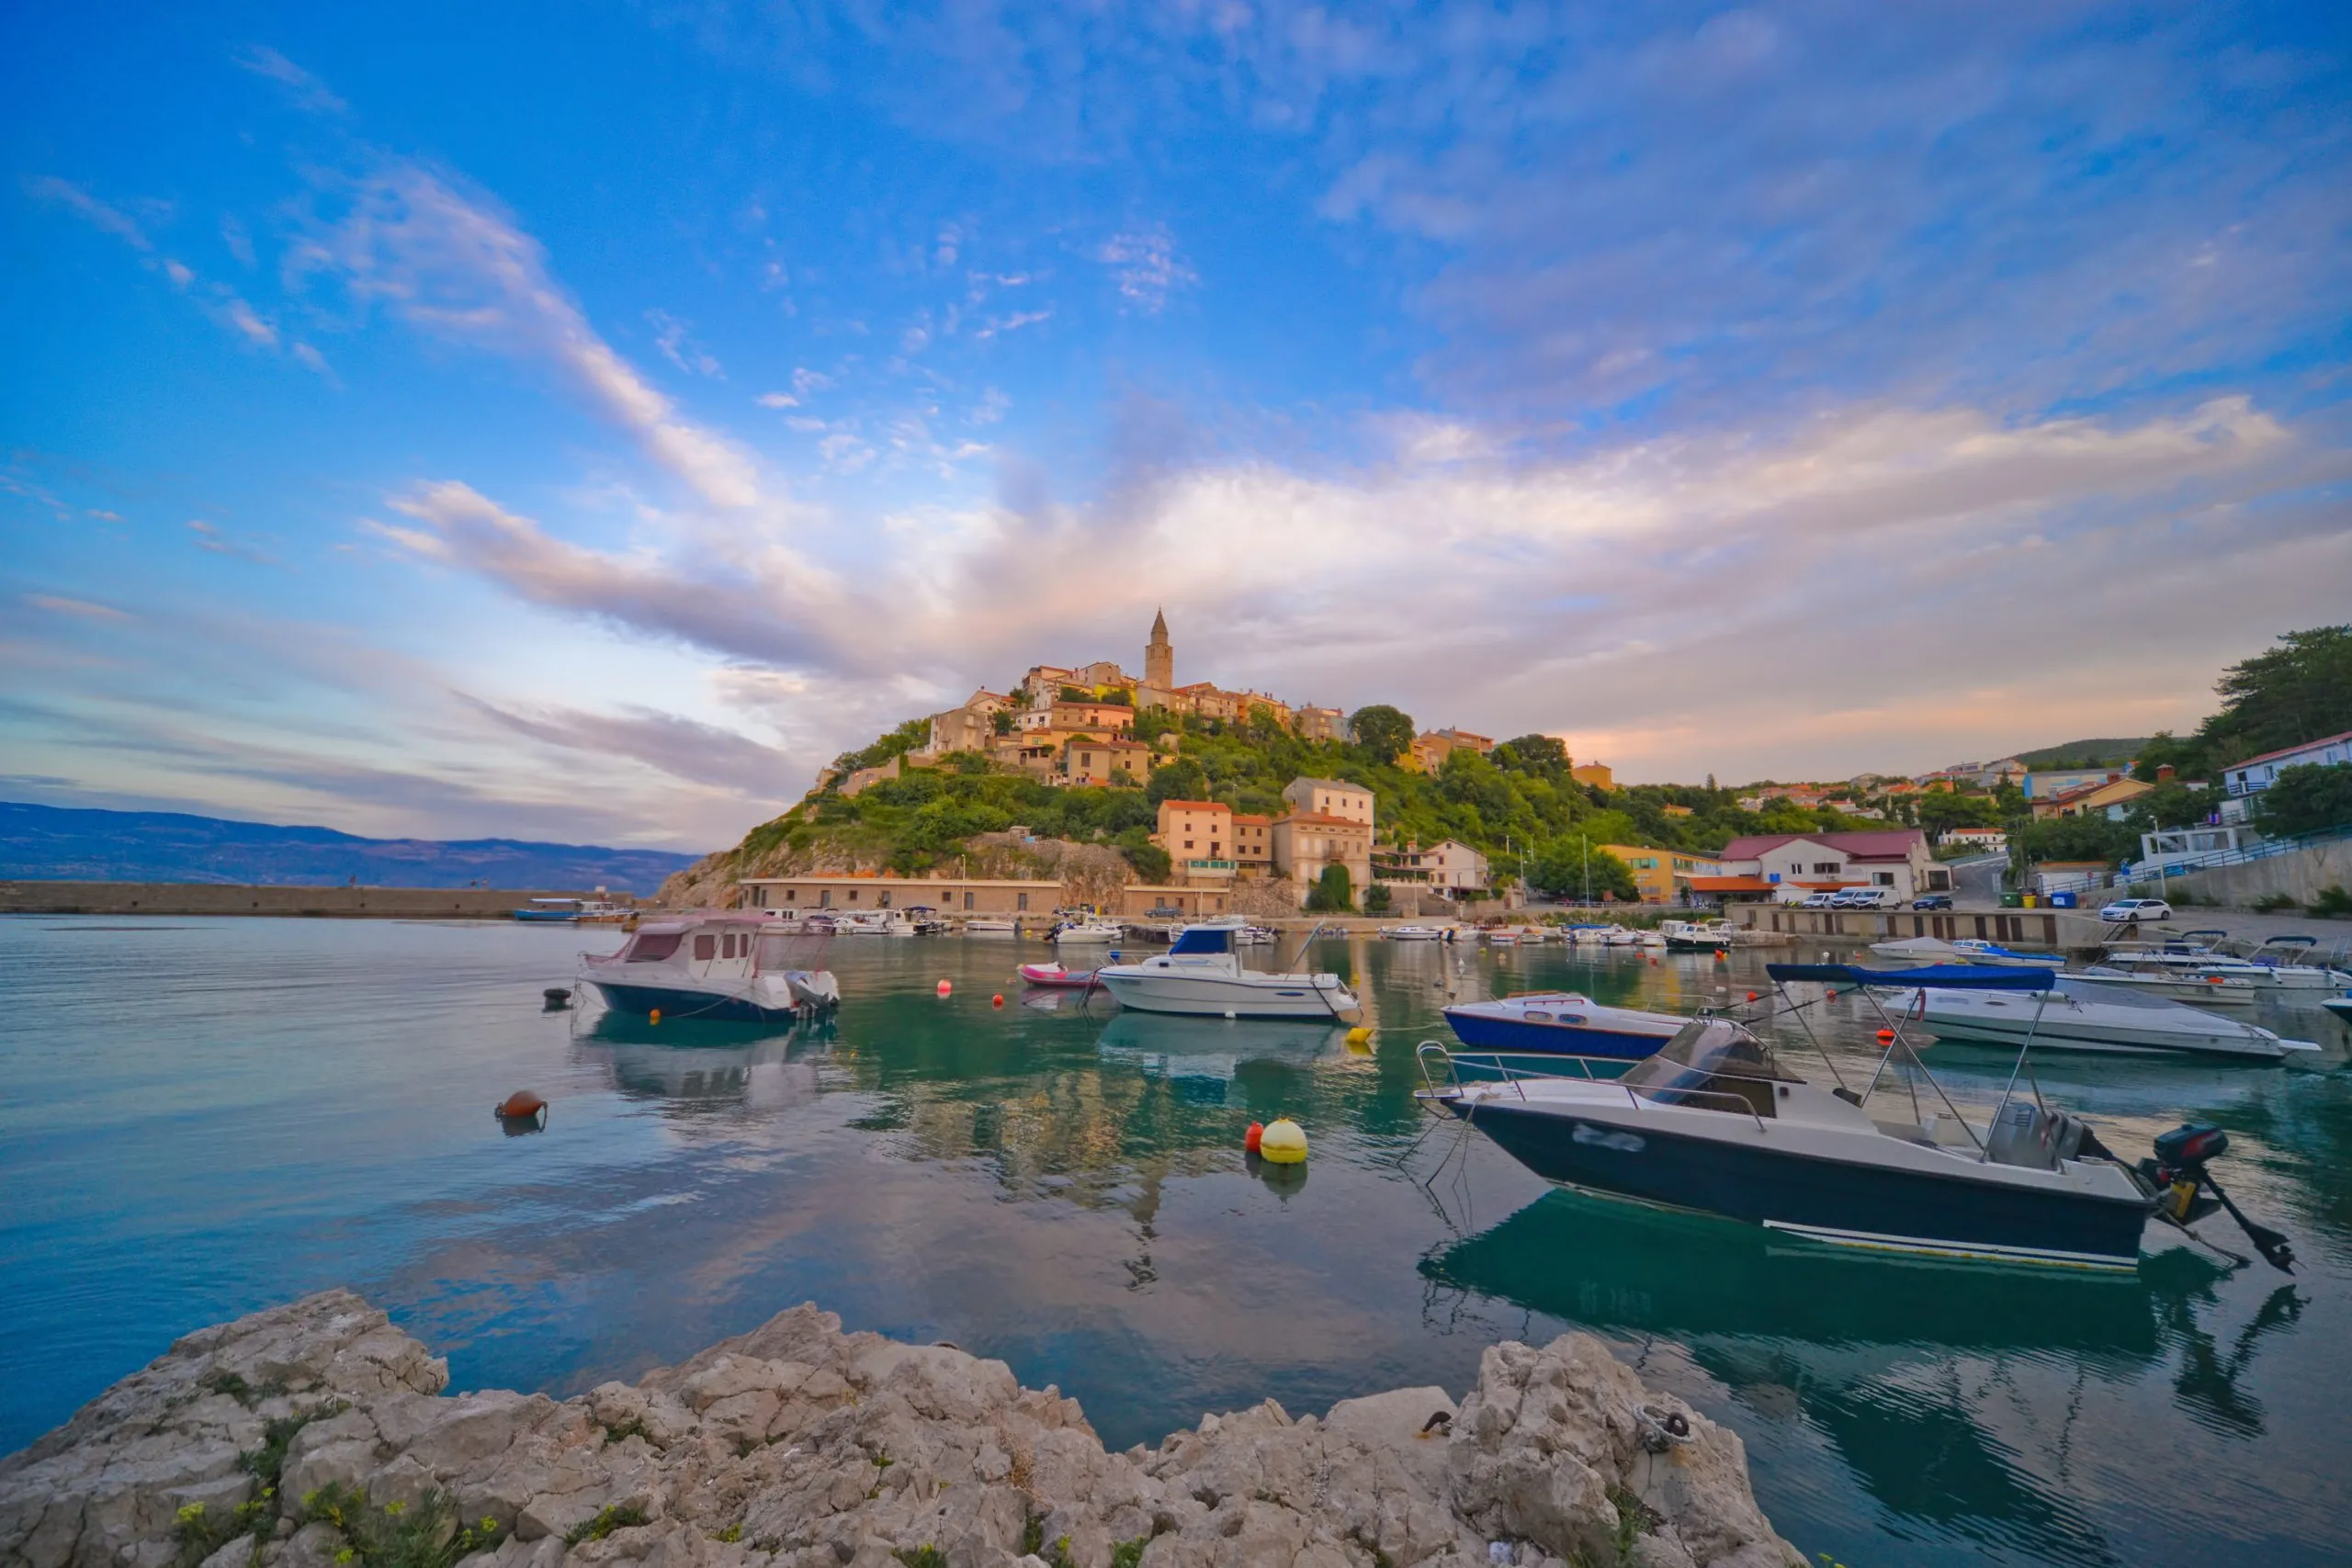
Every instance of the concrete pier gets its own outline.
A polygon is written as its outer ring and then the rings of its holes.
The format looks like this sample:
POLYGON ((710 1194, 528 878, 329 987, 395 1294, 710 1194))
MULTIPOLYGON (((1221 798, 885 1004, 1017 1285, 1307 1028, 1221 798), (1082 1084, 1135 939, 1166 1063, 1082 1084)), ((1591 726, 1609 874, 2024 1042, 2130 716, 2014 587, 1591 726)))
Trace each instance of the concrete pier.
POLYGON ((239 916, 403 919, 503 919, 536 897, 606 897, 614 903, 631 903, 628 895, 603 895, 577 890, 250 886, 208 884, 0 881, 0 913, 47 915, 239 916))

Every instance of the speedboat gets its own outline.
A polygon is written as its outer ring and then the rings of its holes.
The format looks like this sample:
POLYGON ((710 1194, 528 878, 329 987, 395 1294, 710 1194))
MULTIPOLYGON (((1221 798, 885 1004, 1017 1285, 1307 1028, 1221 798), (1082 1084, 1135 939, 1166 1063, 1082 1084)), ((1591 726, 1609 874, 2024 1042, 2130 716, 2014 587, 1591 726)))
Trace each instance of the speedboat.
POLYGON ((2008 967, 2063 968, 2067 961, 2061 954, 2021 953, 1984 939, 1962 939, 1949 942, 1933 936, 1892 940, 1870 944, 1870 951, 1882 957, 1907 963, 1936 964, 1968 964, 2008 967))
POLYGON ((1521 938, 1518 931, 1510 928, 1495 928, 1486 932, 1487 942, 1493 947, 1514 947, 1520 944, 1521 938))
POLYGON ((2103 987, 2183 1002, 2192 1007, 2252 1006, 2261 994, 2261 987, 2244 978, 2215 974, 2203 976, 2131 972, 2106 965, 2091 965, 2073 973, 2079 978, 2097 981, 2103 987))
POLYGON ((1052 989, 1097 989, 1096 973, 1092 970, 1070 970, 1057 961, 1041 964, 1023 964, 1018 966, 1017 973, 1025 983, 1033 987, 1052 989))
POLYGON ((1442 940, 1444 933, 1438 927, 1407 924, 1384 929, 1381 933, 1385 939, 1398 942, 1438 942, 1442 940))
POLYGON ((2281 937, 2264 943, 2250 955, 2241 956, 2216 948, 2170 944, 2160 947, 2113 947, 2105 964, 2136 973, 2167 974, 2196 980, 2210 978, 2240 979, 2261 990, 2340 990, 2352 986, 2352 974, 2329 965, 2283 962, 2269 953, 2276 947, 2281 955, 2303 957, 2316 940, 2309 937, 2281 937))
POLYGON ((1835 1245, 1954 1257, 2114 1269, 2132 1269, 2155 1195, 2070 1114, 2045 1111, 2030 1099, 2008 1100, 1983 1131, 1956 1115, 1882 1121, 1871 1116, 1865 1095, 1808 1083, 1781 1065, 1770 1044, 1745 1025, 1725 1018, 1692 1019, 1663 1048, 1611 1082, 1559 1077, 1462 1084, 1417 1091, 1487 1136, 1536 1175, 1561 1185, 1654 1203, 1710 1212, 1835 1245))
POLYGON ((1238 945, 1273 945, 1276 940, 1275 934, 1271 929, 1256 926, 1244 926, 1237 931, 1235 939, 1238 945))
POLYGON ((1106 965, 1095 971, 1096 977, 1122 1006, 1140 1011, 1230 1018, 1327 1018, 1346 1021, 1360 1016, 1360 1001, 1336 974, 1272 973, 1243 969, 1234 938, 1244 923, 1230 917, 1185 927, 1168 953, 1130 964, 1106 965))
MULTIPOLYGON (((1980 1128, 1924 1072, 1942 1108, 1922 1111, 1909 1085, 1891 1117, 1873 1116, 1871 1101, 1904 1034, 1893 1028, 1878 1069, 1858 1093, 1825 1053, 1835 1088, 1809 1084, 1780 1062, 1771 1045, 1742 1022, 1702 1015, 1616 1080, 1520 1077, 1500 1082, 1431 1084, 1416 1095, 1482 1132, 1535 1174, 1563 1186, 1670 1207, 1712 1213, 1833 1245, 1956 1258, 2121 1270, 2136 1267, 2145 1221, 2153 1215, 2183 1228, 2225 1207, 2273 1267, 2292 1269, 2289 1239, 2245 1218, 2207 1168, 2228 1146, 2219 1127, 2187 1125, 2156 1138, 2154 1157, 2130 1168, 2101 1145, 2086 1122, 2011 1086, 1980 1128)), ((1846 965, 1770 964, 1772 979, 1857 984, 1846 965)), ((2036 979, 1978 969, 1965 983, 1992 990, 2022 991, 2036 979)))
POLYGON ((526 906, 513 910, 513 918, 517 921, 534 923, 620 923, 633 912, 629 907, 604 899, 567 897, 533 897, 526 906))
POLYGON ((963 934, 968 937, 1016 937, 1019 933, 1018 922, 1012 919, 991 917, 976 917, 964 920, 963 934))
POLYGON ((1719 920, 1705 922, 1669 920, 1662 922, 1659 929, 1666 947, 1678 951, 1715 951, 1733 945, 1733 929, 1728 922, 1719 920))
POLYGON ((1937 1039, 2114 1054, 2155 1055, 2180 1053, 2271 1061, 2320 1048, 2312 1043, 2283 1039, 2269 1030, 2084 976, 2057 975, 2048 970, 2011 969, 2002 975, 2016 985, 1996 989, 1969 980, 1964 967, 1908 971, 1872 971, 1846 966, 1838 967, 1845 984, 1916 993, 1899 1010, 1917 1016, 1924 1031, 1937 1039))
POLYGON ((1066 921, 1056 929, 1048 939, 1057 945, 1065 943, 1079 944, 1117 942, 1125 938, 1125 929, 1119 922, 1098 919, 1087 919, 1066 921))
POLYGON ((810 943, 777 928, 758 911, 695 914, 643 922, 618 952, 605 955, 583 954, 578 980, 595 987, 607 1007, 624 1013, 734 1021, 776 1021, 839 1005, 839 985, 831 972, 795 962, 810 943))
POLYGON ((1575 992, 1525 993, 1491 1000, 1459 1003, 1442 1010, 1462 1044, 1478 1050, 1635 1060, 1654 1054, 1688 1021, 1684 1017, 1607 1006, 1575 992))

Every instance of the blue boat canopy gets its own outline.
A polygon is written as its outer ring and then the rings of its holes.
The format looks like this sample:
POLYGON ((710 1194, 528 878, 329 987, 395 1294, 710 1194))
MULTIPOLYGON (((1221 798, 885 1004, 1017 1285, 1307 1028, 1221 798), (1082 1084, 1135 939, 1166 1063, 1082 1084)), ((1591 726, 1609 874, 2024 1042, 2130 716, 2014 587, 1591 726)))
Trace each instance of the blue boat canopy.
POLYGON ((1221 926, 1193 926, 1182 931, 1170 950, 1171 954, 1227 953, 1232 951, 1232 928, 1221 926))
POLYGON ((2056 973, 2051 969, 1962 964, 1928 965, 1899 970, 1875 970, 1843 964, 1767 964, 1767 974, 1776 981, 1810 981, 1849 986, 1905 989, 1922 987, 2040 991, 2051 988, 2056 973))

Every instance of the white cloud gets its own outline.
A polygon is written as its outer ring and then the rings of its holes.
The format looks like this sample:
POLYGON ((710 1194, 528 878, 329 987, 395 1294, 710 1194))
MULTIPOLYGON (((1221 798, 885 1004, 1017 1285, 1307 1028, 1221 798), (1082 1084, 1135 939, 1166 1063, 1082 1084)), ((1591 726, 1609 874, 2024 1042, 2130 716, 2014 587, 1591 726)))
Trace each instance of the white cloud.
POLYGON ((762 407, 772 409, 781 409, 799 406, 799 399, 790 394, 772 391, 759 396, 755 400, 762 407))
POLYGON ((542 246, 485 199, 464 197, 441 177, 412 163, 393 160, 348 186, 349 210, 337 221, 317 225, 291 264, 297 274, 330 269, 362 300, 381 302, 410 324, 445 337, 545 362, 554 367, 605 417, 635 434, 651 457, 717 506, 741 509, 761 500, 752 459, 730 440, 681 417, 671 400, 646 382, 592 327, 578 306, 549 276, 542 246))
POLYGON ((245 300, 231 296, 221 307, 224 318, 232 328, 254 345, 274 349, 278 345, 278 332, 273 324, 260 317, 245 300))
POLYGON ((671 363, 682 370, 711 378, 723 378, 723 369, 713 355, 690 340, 690 324, 657 309, 646 312, 646 320, 655 328, 657 347, 671 363))
POLYGON ((316 112, 340 114, 345 111, 345 104, 313 75, 273 48, 256 44, 241 51, 233 57, 238 66, 283 85, 297 106, 316 112))
POLYGON ((1121 296, 1131 304, 1151 314, 1164 309, 1170 295, 1197 281, 1197 276, 1178 253, 1173 237, 1164 225, 1156 224, 1114 235, 1096 252, 1096 258, 1111 269, 1113 279, 1121 296))
MULTIPOLYGON (((1144 457, 1089 512, 1044 502, 905 513, 836 536, 841 558, 729 529, 624 552, 571 545, 459 486, 433 486, 402 502, 419 553, 499 581, 514 592, 799 682, 766 693, 821 755, 865 738, 860 728, 905 714, 1036 660, 1123 656, 1159 602, 1170 606, 1186 676, 1266 686, 1296 701, 1395 701, 1435 722, 1569 733, 1634 774, 1751 776, 1818 765, 1924 765, 1980 738, 1997 748, 2102 712, 2154 725, 2197 716, 2215 670, 2284 626, 2338 614, 2329 594, 2352 569, 2352 525, 2315 497, 2346 468, 2240 398, 2224 398, 2162 419, 2006 423, 1972 409, 1848 408, 1775 437, 1722 435, 1628 444, 1572 460, 1510 465, 1476 428, 1422 423, 1436 450, 1354 472, 1299 473, 1254 458, 1181 468, 1144 457), (1040 559, 1118 558, 1120 573, 1039 572, 1040 559), (2177 628, 2152 656, 2146 625, 2177 628)), ((820 448, 838 467, 872 461, 866 442, 835 430, 820 448)))
POLYGON ((137 221, 117 207, 101 200, 76 185, 54 176, 33 176, 25 181, 28 193, 38 199, 63 205, 100 231, 115 235, 141 252, 153 251, 153 243, 137 221))

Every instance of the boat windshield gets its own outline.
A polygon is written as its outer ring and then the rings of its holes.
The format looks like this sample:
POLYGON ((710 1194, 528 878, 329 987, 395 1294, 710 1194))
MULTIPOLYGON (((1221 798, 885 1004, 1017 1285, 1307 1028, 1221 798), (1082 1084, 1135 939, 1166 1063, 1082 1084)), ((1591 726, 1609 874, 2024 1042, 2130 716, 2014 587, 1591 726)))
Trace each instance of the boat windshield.
POLYGON ((1645 1098, 1663 1103, 1772 1116, 1775 1100, 1770 1086, 1773 1081, 1802 1082, 1778 1066, 1768 1045, 1749 1031, 1725 1019, 1697 1019, 1685 1025, 1663 1048, 1623 1075, 1619 1082, 1645 1098))
POLYGON ((1219 926, 1193 926, 1183 929, 1170 950, 1171 955, 1225 953, 1232 951, 1232 928, 1219 926))
POLYGON ((629 963, 658 962, 669 958, 676 953, 685 933, 683 930, 640 931, 634 938, 626 956, 629 963))

